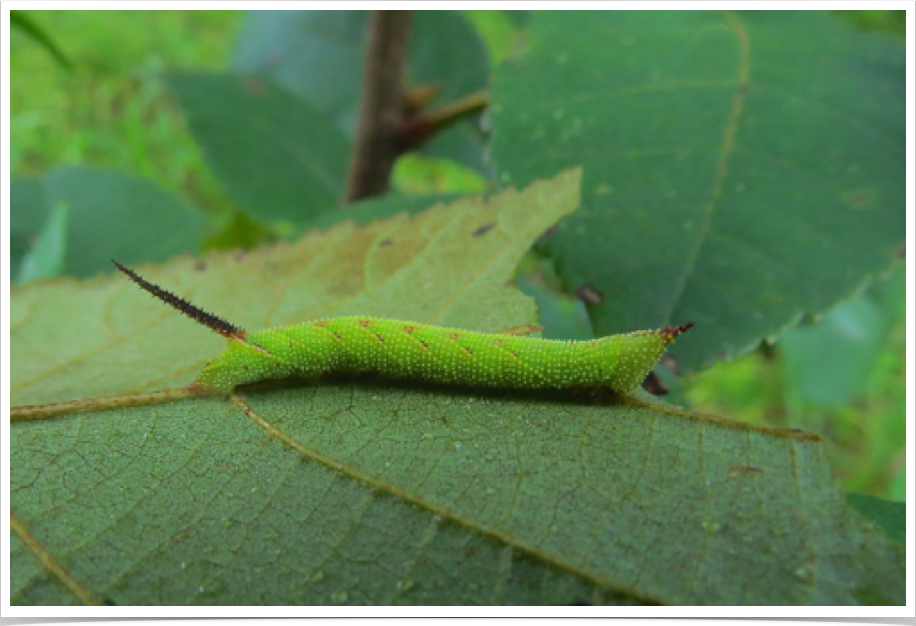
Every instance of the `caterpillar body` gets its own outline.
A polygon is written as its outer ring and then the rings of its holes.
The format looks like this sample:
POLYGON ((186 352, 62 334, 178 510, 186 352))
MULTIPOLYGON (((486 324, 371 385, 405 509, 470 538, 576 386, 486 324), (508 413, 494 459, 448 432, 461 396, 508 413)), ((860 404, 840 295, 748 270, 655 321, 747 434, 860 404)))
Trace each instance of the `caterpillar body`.
POLYGON ((608 336, 588 341, 562 341, 439 327, 413 322, 367 317, 342 317, 313 320, 249 333, 152 284, 114 260, 115 265, 138 285, 186 315, 226 337, 228 345, 223 353, 205 365, 189 389, 199 393, 227 393, 241 384, 295 376, 312 377, 332 373, 374 373, 393 378, 407 378, 436 383, 523 389, 610 389, 621 396, 634 390, 644 379, 671 342, 694 324, 608 336))

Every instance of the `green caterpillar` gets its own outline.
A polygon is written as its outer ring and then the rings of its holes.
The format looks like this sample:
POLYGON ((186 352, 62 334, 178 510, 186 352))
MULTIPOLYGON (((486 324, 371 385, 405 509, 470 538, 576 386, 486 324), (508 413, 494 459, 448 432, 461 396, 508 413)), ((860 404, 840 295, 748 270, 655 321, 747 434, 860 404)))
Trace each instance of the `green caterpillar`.
POLYGON ((540 327, 520 327, 497 335, 409 322, 367 317, 342 317, 315 320, 249 333, 148 282, 115 260, 114 264, 139 286, 191 318, 227 338, 227 350, 206 365, 189 389, 199 394, 226 393, 242 384, 294 376, 310 377, 331 373, 375 373, 394 378, 408 378, 437 383, 524 389, 610 389, 622 395, 633 391, 644 379, 671 342, 694 324, 609 336, 589 341, 561 341, 515 336, 518 332, 530 332, 540 327))

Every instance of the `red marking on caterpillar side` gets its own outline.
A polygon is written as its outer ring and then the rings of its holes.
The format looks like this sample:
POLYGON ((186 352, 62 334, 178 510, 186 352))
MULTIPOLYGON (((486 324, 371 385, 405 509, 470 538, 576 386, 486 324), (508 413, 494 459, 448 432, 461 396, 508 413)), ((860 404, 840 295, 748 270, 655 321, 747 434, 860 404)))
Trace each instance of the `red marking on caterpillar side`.
POLYGON ((460 338, 461 337, 461 333, 449 333, 448 337, 452 340, 456 340, 460 338))
POLYGON ((372 320, 365 319, 361 319, 357 321, 359 325, 364 328, 367 328, 372 325, 372 320))
POLYGON ((524 325, 513 327, 502 331, 498 334, 519 336, 529 334, 543 330, 543 326, 531 324, 524 325))
POLYGON ((375 332, 375 336, 377 340, 381 343, 384 343, 384 337, 376 333, 375 332))
POLYGON ((428 349, 428 347, 429 347, 427 343, 421 340, 418 340, 424 349, 428 349))
POLYGON ((517 354, 511 351, 507 351, 508 354, 512 356, 512 357, 517 359, 519 358, 517 354))
POLYGON ((321 328, 327 326, 329 322, 325 320, 321 320, 313 322, 313 326, 317 328, 321 328))
POLYGON ((411 334, 416 331, 416 327, 407 325, 402 328, 406 333, 411 334))
POLYGON ((469 355, 473 355, 472 349, 469 347, 465 347, 463 348, 469 355))

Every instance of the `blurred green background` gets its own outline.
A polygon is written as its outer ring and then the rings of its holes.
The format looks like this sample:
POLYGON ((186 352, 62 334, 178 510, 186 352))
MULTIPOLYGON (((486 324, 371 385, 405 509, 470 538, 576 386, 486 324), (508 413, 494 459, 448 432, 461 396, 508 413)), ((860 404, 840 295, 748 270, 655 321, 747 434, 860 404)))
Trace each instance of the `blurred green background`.
MULTIPOLYGON (((41 175, 60 165, 106 166, 147 178, 208 212, 204 248, 250 247, 283 233, 283 224, 258 224, 237 208, 204 162, 202 152, 187 128, 185 118, 160 75, 165 69, 220 70, 229 64, 245 15, 237 11, 124 11, 112 12, 50 11, 28 12, 11 36, 11 167, 14 175, 41 175), (50 51, 49 40, 67 62, 63 63, 50 51)), ((662 374, 673 400, 701 411, 754 423, 813 431, 825 438, 831 463, 845 490, 905 501, 905 272, 901 266, 818 319, 806 319, 751 353, 686 379, 662 374)), ((537 298, 548 337, 583 338, 593 334, 583 304, 573 295, 563 294, 549 260, 532 253, 519 270, 520 288, 537 298)), ((400 160, 394 175, 394 187, 403 192, 478 192, 487 188, 487 180, 471 168, 438 159, 409 155, 400 160)), ((501 12, 473 11, 464 14, 484 41, 494 65, 513 50, 522 19, 501 12)), ((904 35, 903 12, 861 11, 841 16, 859 27, 884 31, 897 38, 904 35)), ((33 265, 21 268, 20 281, 55 272, 33 265)), ((60 211, 45 225, 49 233, 66 227, 66 212, 60 211)), ((53 234, 33 244, 54 247, 53 234)))

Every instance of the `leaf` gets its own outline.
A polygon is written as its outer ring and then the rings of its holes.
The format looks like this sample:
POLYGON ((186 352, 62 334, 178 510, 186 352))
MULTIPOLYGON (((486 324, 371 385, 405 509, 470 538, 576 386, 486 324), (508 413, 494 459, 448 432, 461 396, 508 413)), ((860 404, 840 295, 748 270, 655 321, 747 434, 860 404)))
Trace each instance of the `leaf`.
POLYGON ((879 498, 865 494, 847 493, 846 497, 850 504, 860 513, 873 521, 888 534, 888 536, 902 545, 906 545, 906 506, 904 502, 896 502, 879 498))
MULTIPOLYGON (((601 404, 558 395, 436 388, 371 379, 332 379, 245 390, 227 399, 206 398, 11 424, 11 601, 17 605, 112 601, 118 604, 334 604, 809 603, 904 602, 904 551, 852 511, 834 486, 817 438, 693 415, 645 397, 601 404)), ((138 269, 163 285, 252 329, 333 314, 384 315, 492 331, 535 321, 533 302, 505 284, 535 237, 577 205, 578 172, 486 201, 466 200, 357 227, 351 223, 247 255, 211 254, 204 262, 185 259, 138 269), (497 226, 475 237, 482 223, 497 226)), ((13 403, 21 404, 187 384, 203 358, 216 353, 222 340, 161 306, 120 278, 102 277, 86 281, 57 281, 15 289, 12 305, 13 403), (58 315, 56 302, 66 302, 70 315, 58 315)))
POLYGON ((520 185, 573 163, 583 166, 583 206, 542 243, 571 292, 585 289, 596 334, 693 321, 696 329, 672 348, 687 373, 750 349, 810 313, 823 313, 890 266, 904 243, 905 140, 904 51, 901 43, 881 36, 856 32, 825 12, 634 12, 537 12, 530 19, 530 49, 497 69, 493 91, 493 151, 502 184, 520 185))
POLYGON ((17 283, 23 283, 40 278, 49 278, 59 275, 63 271, 69 210, 66 205, 59 205, 53 209, 38 235, 34 244, 28 253, 24 256, 18 275, 17 283))
POLYGON ((12 261, 21 265, 28 248, 52 214, 52 209, 59 206, 67 207, 68 217, 63 273, 87 277, 102 270, 110 270, 110 259, 114 257, 130 264, 145 261, 161 261, 183 252, 197 250, 203 237, 205 219, 196 207, 172 195, 150 181, 109 169, 83 166, 64 166, 53 169, 45 178, 14 179, 11 189, 12 261))
POLYGON ((18 28, 44 48, 55 60, 61 67, 67 70, 72 70, 72 65, 67 57, 48 34, 31 19, 27 12, 19 10, 10 10, 10 25, 18 28))
POLYGON ((169 76, 168 85, 178 98, 187 117, 191 131, 204 150, 205 159, 232 198, 256 219, 268 221, 286 220, 298 225, 320 213, 338 208, 343 193, 349 141, 320 110, 267 79, 252 76, 177 72, 169 76))
POLYGON ((11 275, 18 275, 21 271, 21 264, 26 256, 33 247, 42 229, 49 219, 51 207, 44 206, 44 189, 43 179, 16 177, 11 179, 10 190, 10 251, 11 275))
POLYGON ((802 407, 822 407, 841 406, 866 391, 871 376, 886 345, 889 332, 906 306, 898 300, 905 294, 904 266, 901 262, 894 272, 892 278, 876 282, 869 290, 848 301, 841 303, 815 324, 803 325, 785 332, 779 339, 780 352, 784 365, 784 383, 788 396, 802 407), (883 302, 888 296, 896 296, 887 303, 883 302))
MULTIPOLYGON (((231 64, 232 70, 269 77, 319 108, 351 138, 355 133, 362 87, 364 50, 369 11, 253 11, 246 14, 231 64)), ((444 90, 437 100, 438 104, 450 102, 488 86, 489 62, 483 43, 461 14, 450 11, 415 11, 412 28, 407 86, 441 84, 444 90)), ((443 133, 423 149, 430 156, 453 159, 478 169, 485 169, 482 163, 483 139, 472 123, 463 123, 443 133)))

